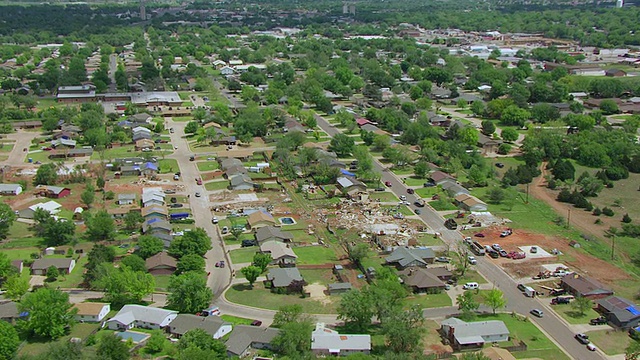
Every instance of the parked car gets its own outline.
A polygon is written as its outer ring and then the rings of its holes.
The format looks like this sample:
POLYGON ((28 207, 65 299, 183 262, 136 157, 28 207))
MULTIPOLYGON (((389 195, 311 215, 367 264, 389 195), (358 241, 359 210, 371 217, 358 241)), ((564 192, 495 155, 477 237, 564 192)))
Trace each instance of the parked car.
POLYGON ((218 218, 214 216, 213 218, 212 216, 212 221, 211 219, 212 224, 217 224, 219 222, 218 218))
POLYGON ((258 245, 256 240, 242 240, 241 245, 241 247, 247 247, 256 246, 258 245))
POLYGON ((227 234, 229 232, 229 228, 227 226, 223 226, 225 227, 222 227, 221 232, 223 234, 227 234))
POLYGON ((220 262, 216 262, 215 265, 216 268, 220 267, 220 262))
POLYGON ((529 312, 533 315, 537 317, 542 318, 544 313, 543 312, 542 310, 537 309, 533 309, 529 312))
POLYGON ((498 244, 492 244, 492 247, 494 250, 500 252, 498 251, 502 250, 501 246, 498 244))
POLYGON ((486 236, 482 233, 477 233, 473 235, 476 237, 483 238, 486 236))
POLYGON ((386 185, 384 186, 391 187, 392 185, 390 181, 386 181, 384 184, 386 185))
POLYGON ((410 188, 408 188, 407 191, 408 194, 413 194, 415 193, 414 189, 410 188))
POLYGON ((403 195, 401 195, 400 198, 401 201, 406 201, 407 199, 407 197, 403 195))
POLYGON ((419 209, 415 209, 414 211, 416 215, 420 215, 421 214, 421 210, 419 209))
POLYGON ((492 249, 488 250, 490 251, 486 251, 486 252, 490 257, 495 259, 500 257, 500 254, 494 250, 492 249))
POLYGON ((501 249, 499 252, 499 255, 502 257, 507 257, 508 255, 508 254, 505 250, 501 249))
POLYGON ((585 345, 590 343, 589 336, 583 333, 579 333, 574 336, 576 340, 578 340, 580 343, 585 345))
POLYGON ((593 319, 590 320, 590 325, 600 325, 607 324, 607 320, 604 316, 600 316, 600 317, 593 319))
POLYGON ((175 132, 173 128, 171 128, 169 129, 170 133, 174 133, 175 132))
POLYGON ((473 256, 468 256, 468 262, 473 265, 477 264, 477 261, 475 257, 473 256))
POLYGON ((502 163, 499 162, 494 165, 499 168, 504 168, 505 165, 502 163))
POLYGON ((220 267, 223 268, 225 267, 225 261, 220 261, 220 267))
POLYGON ((425 187, 432 187, 436 186, 436 184, 432 182, 426 182, 422 185, 425 187))
POLYGON ((380 188, 377 188, 374 190, 380 192, 385 191, 385 188, 383 187, 378 187, 380 188))
POLYGON ((476 282, 471 282, 464 284, 463 287, 464 290, 474 290, 479 288, 479 284, 476 282))
POLYGON ((513 231, 513 230, 509 228, 510 229, 507 229, 501 232, 500 237, 506 237, 512 235, 513 231))
POLYGON ((524 291, 526 286, 523 284, 518 284, 517 287, 518 290, 523 291, 524 291))
POLYGON ((170 208, 182 208, 184 205, 180 203, 172 203, 174 204, 170 204, 170 208))
POLYGON ((202 179, 198 178, 196 180, 197 185, 202 185, 202 179))
POLYGON ((254 320, 251 324, 251 326, 260 326, 262 325, 262 321, 258 320, 254 320))
POLYGON ((588 343, 590 344, 586 344, 588 345, 586 346, 589 351, 596 351, 596 349, 595 345, 592 344, 592 343, 588 343))
POLYGON ((449 263, 451 260, 450 258, 446 257, 436 257, 435 260, 437 262, 445 263, 449 263))
POLYGON ((532 246, 530 249, 530 253, 534 253, 534 254, 538 252, 538 250, 537 246, 532 246))
POLYGON ((201 193, 200 192, 196 192, 195 195, 195 197, 201 197, 201 193))

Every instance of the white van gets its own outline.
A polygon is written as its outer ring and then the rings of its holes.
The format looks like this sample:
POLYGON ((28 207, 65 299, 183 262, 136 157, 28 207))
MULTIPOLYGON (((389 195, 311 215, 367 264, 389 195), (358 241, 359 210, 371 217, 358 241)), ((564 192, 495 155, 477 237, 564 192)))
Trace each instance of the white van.
POLYGON ((479 288, 479 284, 476 282, 470 282, 463 285, 463 289, 466 290, 472 290, 477 289, 479 288))
POLYGON ((526 286, 524 289, 524 293, 527 297, 531 297, 531 298, 535 297, 536 293, 535 289, 531 288, 533 287, 526 286))

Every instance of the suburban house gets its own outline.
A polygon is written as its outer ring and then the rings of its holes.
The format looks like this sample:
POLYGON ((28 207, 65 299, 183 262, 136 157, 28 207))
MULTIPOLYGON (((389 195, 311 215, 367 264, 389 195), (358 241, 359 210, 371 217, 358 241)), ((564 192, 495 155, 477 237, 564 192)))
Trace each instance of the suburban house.
POLYGON ((132 115, 127 119, 134 124, 150 124, 153 118, 150 114, 144 113, 140 113, 132 115))
MULTIPOLYGON (((137 176, 141 175, 141 170, 140 165, 121 165, 120 168, 119 174, 123 176, 137 176)), ((118 174, 115 175, 118 176, 118 174)))
POLYGON ((220 161, 220 167, 222 170, 226 170, 234 166, 237 166, 244 167, 242 162, 238 159, 234 158, 222 158, 220 161))
POLYGON ((232 331, 232 324, 224 321, 218 316, 209 316, 205 317, 188 314, 179 314, 169 325, 167 328, 167 332, 171 334, 175 338, 180 338, 187 332, 193 329, 200 329, 204 331, 215 339, 221 338, 232 331))
POLYGON ((497 347, 487 347, 482 349, 482 354, 486 357, 491 360, 516 360, 515 356, 513 356, 509 350, 497 347))
POLYGON ((132 138, 134 142, 141 139, 150 139, 152 138, 152 134, 151 130, 145 127, 144 127, 139 126, 132 129, 133 133, 133 137, 132 138))
POLYGON ((249 229, 257 229, 261 227, 272 226, 276 225, 276 221, 271 214, 263 210, 257 211, 250 214, 247 218, 247 222, 249 229))
POLYGON ((296 262, 297 256, 291 248, 289 244, 282 242, 274 240, 270 240, 260 244, 260 251, 263 253, 267 253, 271 255, 272 260, 271 264, 278 265, 282 267, 288 267, 295 266, 296 262))
POLYGON ((230 188, 233 190, 253 190, 255 186, 255 184, 248 175, 244 174, 239 174, 232 176, 230 179, 230 188))
POLYGON ((131 205, 135 203, 136 199, 136 194, 132 193, 128 193, 126 194, 118 194, 117 201, 118 205, 131 205))
POLYGON ((19 259, 17 260, 13 260, 11 263, 11 265, 17 269, 17 273, 21 274, 24 268, 24 264, 23 260, 19 260, 19 259))
POLYGON ((341 294, 346 292, 352 289, 352 287, 351 283, 347 282, 339 282, 337 283, 331 283, 327 285, 327 290, 329 295, 341 294))
POLYGON ((146 220, 153 219, 151 218, 167 219, 168 215, 168 211, 166 207, 153 204, 155 205, 152 205, 146 206, 141 209, 141 213, 142 217, 146 220))
POLYGON ((423 268, 410 268, 399 272, 399 274, 404 284, 412 289, 414 293, 435 293, 445 289, 445 282, 436 275, 427 269, 423 268))
POLYGON ((325 323, 317 323, 315 329, 311 335, 311 351, 317 356, 345 356, 356 353, 360 353, 369 354, 371 350, 371 335, 367 335, 341 334, 334 330, 325 327, 325 323))
POLYGON ((612 296, 607 298, 601 299, 596 301, 596 310, 604 316, 610 324, 623 329, 636 328, 640 323, 640 307, 630 300, 616 296, 612 296))
POLYGON ((0 184, 0 195, 19 195, 23 190, 22 186, 19 184, 0 184))
POLYGON ((564 289, 571 294, 575 296, 582 296, 593 300, 607 297, 614 294, 613 290, 606 287, 601 283, 594 279, 574 273, 563 276, 561 280, 560 287, 564 289))
MULTIPOLYGON (((118 207, 120 208, 116 208, 108 209, 107 212, 112 218, 117 219, 122 219, 133 209, 130 207, 118 207)), ((139 209, 135 209, 138 210, 139 213, 139 209)))
POLYGON ((50 214, 54 215, 58 213, 62 207, 62 205, 52 200, 48 202, 44 203, 40 203, 32 205, 25 209, 19 211, 19 217, 23 218, 32 219, 34 218, 34 214, 36 210, 40 209, 48 211, 50 214))
POLYGON ((289 232, 280 230, 281 228, 273 226, 265 226, 263 227, 259 227, 255 232, 255 237, 259 244, 267 241, 274 240, 284 242, 290 242, 294 239, 293 235, 289 232))
POLYGON ((227 354, 231 357, 244 357, 250 348, 257 349, 272 349, 271 343, 278 334, 279 333, 279 329, 268 327, 267 328, 244 325, 237 325, 234 328, 225 344, 227 348, 227 354))
POLYGON ((240 175, 244 175, 248 173, 248 170, 242 165, 235 165, 225 168, 224 170, 224 176, 228 179, 230 180, 235 177, 240 175))
POLYGON ((76 262, 74 259, 66 258, 41 258, 34 261, 31 266, 31 275, 46 275, 47 269, 52 266, 56 267, 61 274, 70 274, 76 266, 76 262))
POLYGON ((623 77, 627 75, 626 72, 620 69, 619 69, 611 68, 613 69, 609 69, 605 70, 605 76, 610 77, 623 77))
POLYGON ((234 74, 235 70, 232 68, 228 66, 222 66, 224 67, 220 68, 220 74, 225 76, 234 74))
POLYGON ((106 303, 99 303, 88 302, 84 303, 80 303, 74 304, 73 308, 78 310, 75 316, 75 320, 79 322, 99 322, 103 320, 111 310, 110 304, 106 303))
POLYGON ((53 186, 47 185, 38 185, 36 188, 35 193, 41 196, 52 198, 62 198, 71 195, 71 189, 64 187, 53 186))
POLYGON ((441 171, 435 171, 429 175, 429 178, 433 183, 438 184, 447 179, 454 179, 453 177, 448 174, 441 171))
POLYGON ((20 315, 18 311, 17 304, 16 302, 8 300, 0 300, 0 319, 9 323, 13 323, 13 321, 18 319, 20 315))
POLYGON ((51 143, 51 147, 56 148, 62 147, 63 148, 70 149, 75 148, 77 144, 76 140, 61 138, 50 141, 52 142, 51 143))
POLYGON ((289 119, 285 121, 284 127, 284 131, 287 132, 306 132, 307 129, 301 124, 297 121, 293 119, 289 119))
POLYGON ((337 179, 337 188, 344 193, 351 197, 356 194, 362 192, 366 192, 366 185, 359 181, 354 178, 342 176, 337 179))
POLYGON ((441 322, 441 332, 442 336, 449 340, 452 347, 456 350, 474 348, 480 348, 486 343, 508 341, 510 333, 503 321, 495 320, 476 322, 465 322, 457 318, 453 317, 441 322))
POLYGON ((295 282, 304 282, 304 280, 298 269, 295 267, 290 267, 286 268, 276 268, 270 269, 266 277, 265 284, 270 285, 271 288, 284 288, 289 286, 295 282))
POLYGON ((397 247, 385 260, 387 265, 395 266, 400 269, 404 269, 408 267, 416 266, 421 267, 425 267, 429 264, 433 263, 435 259, 435 255, 432 249, 428 248, 415 248, 397 247))
POLYGON ((144 188, 142 194, 142 206, 158 205, 165 206, 165 194, 162 190, 162 188, 144 188))
POLYGON ((155 144, 153 140, 149 139, 140 139, 136 141, 135 142, 135 150, 140 151, 146 151, 153 150, 155 146, 155 144))
POLYGON ((125 305, 115 316, 107 321, 108 328, 112 330, 128 330, 134 327, 137 327, 151 329, 160 329, 165 327, 171 323, 176 317, 178 313, 175 311, 139 305, 125 305))
POLYGON ((481 133, 480 132, 477 145, 482 149, 482 154, 494 154, 498 152, 498 147, 504 142, 498 139, 494 139, 481 133))
POLYGON ((164 251, 162 251, 150 257, 145 260, 145 266, 148 272, 153 275, 171 275, 176 271, 177 267, 177 260, 164 251))
POLYGON ((451 179, 446 179, 441 181, 438 185, 440 185, 444 191, 445 190, 451 197, 455 197, 459 195, 464 194, 468 195, 469 191, 461 185, 456 182, 455 180, 451 179))
POLYGON ((487 211, 488 207, 487 204, 472 195, 466 194, 460 194, 455 197, 456 203, 464 209, 468 211, 479 212, 487 211))
POLYGON ((173 228, 169 222, 165 220, 163 220, 156 218, 152 218, 152 219, 145 221, 142 226, 143 233, 146 234, 148 233, 152 235, 161 234, 170 234, 173 228))

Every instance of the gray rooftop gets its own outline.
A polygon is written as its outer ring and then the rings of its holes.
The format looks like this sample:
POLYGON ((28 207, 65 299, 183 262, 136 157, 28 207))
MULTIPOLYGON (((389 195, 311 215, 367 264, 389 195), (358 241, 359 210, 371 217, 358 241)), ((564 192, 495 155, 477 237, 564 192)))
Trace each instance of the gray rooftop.
POLYGON ((257 242, 262 242, 269 239, 278 239, 286 241, 287 240, 293 240, 293 236, 290 232, 282 231, 281 228, 273 226, 266 226, 257 229, 255 234, 257 242))
POLYGON ((279 330, 275 328, 267 328, 244 325, 236 325, 234 328, 225 344, 229 353, 239 356, 249 347, 254 343, 259 343, 268 344, 278 335, 279 330))
POLYGON ((169 327, 172 334, 184 335, 188 331, 194 329, 201 329, 213 337, 216 332, 224 325, 230 325, 230 323, 223 321, 219 316, 209 316, 205 317, 188 314, 179 314, 171 323, 169 327))
POLYGON ((432 249, 428 248, 422 249, 412 248, 398 247, 385 259, 387 263, 397 263, 403 266, 408 266, 411 262, 416 261, 422 264, 426 265, 427 263, 426 259, 432 259, 436 257, 432 249))
POLYGON ((502 335, 510 333, 504 322, 498 320, 494 320, 478 322, 466 322, 454 317, 442 321, 441 325, 451 327, 455 329, 454 334, 455 337, 460 344, 465 344, 480 343, 484 342, 483 337, 488 336, 502 335))
POLYGON ((267 275, 267 279, 273 282, 273 287, 285 287, 289 285, 294 281, 302 281, 303 279, 298 269, 296 268, 274 268, 269 270, 269 272, 267 275))

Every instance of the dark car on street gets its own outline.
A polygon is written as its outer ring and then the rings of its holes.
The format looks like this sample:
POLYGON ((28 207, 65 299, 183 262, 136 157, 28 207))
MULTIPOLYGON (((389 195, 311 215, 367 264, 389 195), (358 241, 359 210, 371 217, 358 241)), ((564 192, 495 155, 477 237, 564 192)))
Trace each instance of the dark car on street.
POLYGON ((576 341, 577 339, 580 343, 585 345, 590 343, 589 337, 585 334, 581 333, 575 335, 576 341))

